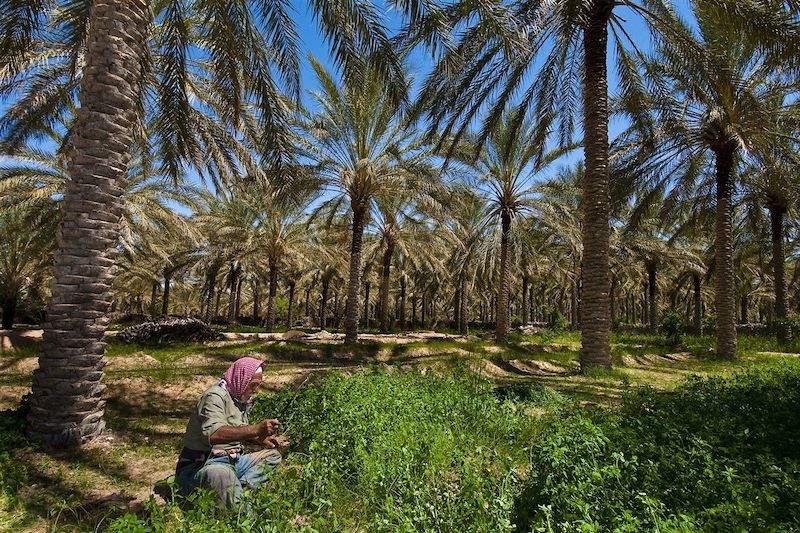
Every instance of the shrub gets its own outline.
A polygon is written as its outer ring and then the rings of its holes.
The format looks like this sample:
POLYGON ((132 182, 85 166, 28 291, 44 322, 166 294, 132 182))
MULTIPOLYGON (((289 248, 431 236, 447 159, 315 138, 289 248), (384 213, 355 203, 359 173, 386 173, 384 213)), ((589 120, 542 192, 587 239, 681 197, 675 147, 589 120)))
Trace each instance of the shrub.
POLYGON ((567 328, 567 321, 564 315, 556 310, 554 310, 549 313, 548 317, 548 321, 547 328, 555 332, 564 332, 567 328))
POLYGON ((662 330, 668 342, 673 346, 680 345, 684 331, 684 325, 681 317, 674 309, 669 309, 664 314, 662 321, 662 330))
POLYGON ((531 476, 517 501, 515 519, 521 531, 595 531, 600 529, 622 531, 659 530, 683 531, 790 530, 800 521, 800 435, 797 431, 800 415, 795 407, 800 399, 800 370, 796 367, 751 371, 729 379, 691 378, 672 395, 647 389, 630 394, 617 411, 578 413, 554 426, 552 432, 531 447, 531 476))

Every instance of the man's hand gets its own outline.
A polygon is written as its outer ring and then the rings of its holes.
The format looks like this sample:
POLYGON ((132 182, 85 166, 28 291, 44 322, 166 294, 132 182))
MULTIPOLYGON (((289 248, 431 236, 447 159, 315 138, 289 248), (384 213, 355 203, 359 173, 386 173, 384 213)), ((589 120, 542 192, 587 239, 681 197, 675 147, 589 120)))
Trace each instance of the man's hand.
POLYGON ((275 431, 280 425, 280 421, 277 419, 266 419, 256 425, 257 427, 259 441, 265 437, 269 436, 274 435, 275 431))
POLYGON ((285 436, 278 436, 276 437, 266 437, 262 443, 265 447, 273 449, 278 449, 283 450, 289 447, 290 443, 289 439, 285 436))

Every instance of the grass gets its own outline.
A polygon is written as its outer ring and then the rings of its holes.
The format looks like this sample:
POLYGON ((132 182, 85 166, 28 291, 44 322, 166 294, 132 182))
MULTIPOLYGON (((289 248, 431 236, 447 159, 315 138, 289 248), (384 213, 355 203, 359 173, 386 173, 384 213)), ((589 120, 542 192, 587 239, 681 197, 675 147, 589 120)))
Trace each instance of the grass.
MULTIPOLYGON (((165 476, 172 469, 187 415, 199 393, 237 357, 254 354, 267 360, 267 377, 276 389, 313 372, 340 369, 349 373, 383 369, 434 368, 439 374, 472 361, 479 362, 486 376, 502 389, 545 385, 580 403, 612 406, 623 402, 626 395, 644 385, 672 391, 689 375, 730 376, 750 367, 765 371, 800 366, 800 357, 780 355, 781 351, 799 352, 797 343, 782 351, 773 338, 739 337, 739 358, 735 362, 713 360, 713 337, 685 337, 681 345, 673 348, 660 337, 649 335, 613 334, 612 351, 615 366, 611 371, 595 370, 585 377, 577 373, 580 337, 574 332, 545 332, 532 336, 513 336, 503 346, 487 340, 440 339, 407 343, 375 342, 346 347, 339 344, 274 342, 232 342, 154 347, 125 345, 111 339, 108 348, 107 380, 109 395, 106 416, 108 430, 95 447, 79 452, 43 453, 27 443, 7 445, 0 439, 0 453, 11 453, 9 473, 0 478, 1 486, 22 467, 28 480, 15 491, 0 491, 0 530, 50 529, 82 531, 107 523, 129 507, 123 499, 97 504, 99 498, 113 493, 146 499, 156 475, 165 476), (159 363, 148 367, 138 364, 145 354, 159 363), (676 353, 689 355, 684 358, 668 358, 676 353)), ((30 374, 17 371, 10 364, 36 355, 36 347, 27 347, 3 357, 0 384, 9 391, 3 398, 7 407, 15 403, 12 393, 30 384, 30 374)), ((369 521, 364 515, 346 519, 365 526, 369 521)), ((540 417, 542 410, 520 407, 540 417)))

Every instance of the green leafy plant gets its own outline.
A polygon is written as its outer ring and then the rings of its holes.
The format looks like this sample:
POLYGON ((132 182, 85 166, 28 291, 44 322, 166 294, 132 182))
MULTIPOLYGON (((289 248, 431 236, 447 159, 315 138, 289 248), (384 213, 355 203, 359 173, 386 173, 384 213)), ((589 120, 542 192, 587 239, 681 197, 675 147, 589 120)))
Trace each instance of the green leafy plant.
POLYGON ((681 342, 684 331, 684 325, 681 317, 674 309, 669 309, 663 315, 661 327, 663 332, 668 342, 673 346, 678 346, 681 342))

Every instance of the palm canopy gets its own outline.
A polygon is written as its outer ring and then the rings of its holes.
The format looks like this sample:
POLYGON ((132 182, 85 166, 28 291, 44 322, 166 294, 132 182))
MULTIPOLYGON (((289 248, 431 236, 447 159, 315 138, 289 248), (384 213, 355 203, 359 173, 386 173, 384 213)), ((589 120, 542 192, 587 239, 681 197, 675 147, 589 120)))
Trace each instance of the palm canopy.
MULTIPOLYGON (((141 164, 142 158, 138 156, 131 164, 129 175, 122 197, 122 216, 120 220, 120 244, 127 249, 133 248, 143 235, 158 233, 196 235, 190 222, 178 213, 176 209, 191 210, 196 209, 200 203, 201 193, 195 186, 175 183, 170 177, 150 173, 150 169, 141 164)), ((62 158, 48 151, 28 148, 17 151, 0 166, 0 198, 5 199, 0 210, 16 210, 29 213, 36 213, 37 218, 50 217, 52 229, 61 217, 61 206, 70 178, 62 158)), ((49 237, 54 240, 55 232, 49 237)))
MULTIPOLYGON (((185 170, 185 161, 215 179, 232 180, 243 165, 249 174, 258 175, 259 161, 252 153, 259 153, 273 161, 283 161, 291 146, 289 127, 290 112, 300 96, 300 66, 297 29, 292 14, 293 8, 287 0, 244 1, 214 0, 149 0, 150 17, 142 72, 137 137, 144 153, 149 145, 161 152, 161 172, 178 178, 185 170)), ((0 97, 16 96, 0 121, 0 136, 13 150, 42 132, 65 132, 64 143, 68 144, 72 118, 70 110, 76 107, 85 54, 90 0, 52 2, 0 0, 0 97)), ((394 52, 381 14, 371 2, 311 1, 310 6, 332 48, 334 61, 352 79, 360 77, 368 57, 371 71, 380 73, 397 102, 406 99, 402 67, 394 52)))
POLYGON ((715 194, 716 225, 715 258, 718 356, 733 359, 736 350, 735 311, 735 286, 733 256, 733 200, 735 187, 742 163, 748 160, 763 160, 784 146, 789 147, 798 141, 798 103, 790 97, 795 81, 775 65, 774 58, 760 47, 732 33, 731 28, 721 24, 718 10, 700 4, 695 11, 696 29, 677 17, 670 19, 674 38, 661 40, 650 58, 641 59, 648 91, 642 93, 641 103, 651 111, 630 114, 633 125, 631 132, 620 140, 620 164, 633 179, 652 191, 687 190, 676 185, 691 183, 709 175, 709 158, 713 157, 714 168, 712 184, 715 194))
MULTIPOLYGON (((597 9, 606 9, 621 94, 625 103, 635 107, 642 83, 636 60, 645 53, 627 29, 630 17, 638 17, 648 25, 655 39, 680 36, 680 30, 674 27, 678 15, 672 2, 665 0, 626 0, 619 2, 591 0, 530 0, 500 9, 490 9, 482 3, 460 2, 430 10, 427 18, 408 27, 404 37, 409 46, 423 42, 438 52, 437 63, 425 82, 415 106, 416 114, 426 116, 431 132, 440 135, 441 144, 454 148, 477 122, 481 141, 486 141, 512 110, 510 123, 519 125, 531 114, 537 118, 537 128, 531 132, 542 145, 552 134, 561 145, 571 144, 579 127, 582 101, 580 85, 587 69, 582 41, 585 29, 597 9)), ((722 1, 693 0, 692 4, 721 20, 732 35, 746 35, 752 45, 768 51, 771 64, 781 63, 788 69, 797 67, 797 39, 800 28, 797 23, 797 6, 786 6, 770 0, 722 1)))
POLYGON ((308 137, 299 141, 307 157, 314 161, 318 175, 324 182, 325 188, 335 193, 327 205, 334 206, 346 202, 354 209, 367 209, 379 194, 407 189, 415 189, 436 177, 436 172, 430 163, 431 150, 414 131, 400 120, 401 106, 392 99, 385 82, 375 73, 356 84, 346 81, 342 84, 315 59, 310 60, 322 89, 311 93, 313 103, 318 109, 313 112, 307 111, 301 117, 300 127, 308 137))

